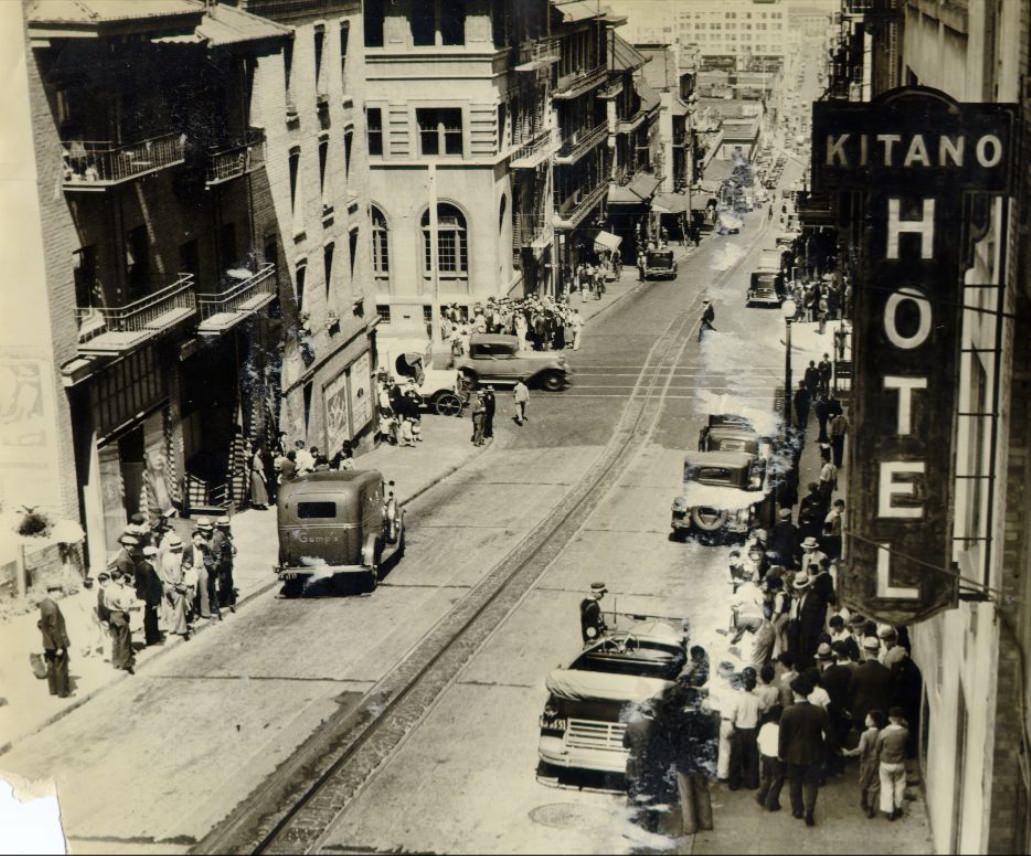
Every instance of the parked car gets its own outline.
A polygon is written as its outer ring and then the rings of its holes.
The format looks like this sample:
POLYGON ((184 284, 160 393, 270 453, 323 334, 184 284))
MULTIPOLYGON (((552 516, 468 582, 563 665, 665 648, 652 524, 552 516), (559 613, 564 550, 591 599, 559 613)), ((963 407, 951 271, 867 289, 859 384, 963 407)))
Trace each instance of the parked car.
POLYGON ((380 365, 392 366, 393 374, 399 378, 413 378, 424 407, 440 415, 455 416, 460 415, 467 397, 458 385, 458 374, 452 369, 438 369, 432 367, 432 344, 429 339, 411 338, 399 339, 384 337, 378 340, 380 365))
POLYGON ((708 451, 691 453, 684 458, 683 492, 672 502, 671 526, 673 539, 682 540, 692 531, 711 540, 726 540, 744 537, 755 526, 770 527, 773 521, 773 495, 767 492, 766 458, 743 451, 708 451))
POLYGON ((675 278, 677 274, 677 264, 672 250, 666 249, 647 251, 645 258, 645 269, 644 273, 646 279, 664 277, 675 278))
POLYGON ((675 686, 674 682, 686 660, 685 635, 666 621, 652 620, 628 630, 606 635, 579 653, 568 667, 553 670, 545 680, 549 695, 540 718, 539 773, 545 775, 557 769, 572 769, 623 774, 628 754, 622 742, 631 705, 664 695, 675 686))
POLYGON ((344 575, 361 577, 370 592, 377 587, 383 566, 403 556, 405 545, 404 513, 394 499, 393 482, 385 483, 380 472, 373 469, 315 472, 282 483, 279 488, 277 510, 279 561, 273 569, 284 586, 283 595, 297 597, 312 579, 331 579, 344 575))
POLYGON ((739 234, 743 226, 743 221, 733 214, 727 211, 722 211, 718 213, 717 222, 717 228, 716 230, 718 234, 739 234))
POLYGON ((494 334, 473 334, 470 339, 470 350, 468 355, 456 359, 454 367, 472 383, 514 384, 521 379, 528 383, 535 382, 552 392, 564 387, 571 373, 566 356, 562 352, 525 350, 520 347, 521 341, 516 335, 494 334))
POLYGON ((733 414, 710 414, 706 425, 699 432, 698 450, 704 452, 742 452, 765 459, 769 458, 772 453, 772 440, 759 434, 748 418, 733 414))

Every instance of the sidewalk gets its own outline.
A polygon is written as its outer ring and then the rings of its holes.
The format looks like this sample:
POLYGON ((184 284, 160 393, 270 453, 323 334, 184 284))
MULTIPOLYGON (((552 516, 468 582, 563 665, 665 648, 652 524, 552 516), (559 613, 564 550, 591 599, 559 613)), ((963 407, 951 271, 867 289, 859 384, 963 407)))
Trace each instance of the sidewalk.
MULTIPOLYGON (((69 653, 73 695, 65 700, 49 696, 45 680, 36 680, 29 666, 29 654, 41 652, 37 607, 0 623, 0 755, 15 742, 38 731, 79 706, 106 687, 131 676, 115 669, 99 655, 81 655, 92 633, 92 610, 96 603, 97 589, 78 588, 59 600, 72 644, 69 653)), ((395 480, 397 495, 403 504, 410 502, 489 447, 477 448, 469 443, 471 427, 469 419, 426 415, 423 420, 423 441, 417 447, 399 447, 383 444, 355 459, 359 468, 380 470, 387 480, 395 480)), ((272 569, 277 559, 278 545, 275 508, 263 510, 250 509, 232 515, 232 528, 238 552, 234 569, 234 581, 239 593, 238 608, 277 585, 272 569)), ((587 322, 598 317, 628 295, 637 284, 635 268, 625 269, 620 280, 609 283, 602 300, 581 301, 577 294, 572 300, 587 322)), ((155 658, 183 643, 180 637, 168 637, 163 644, 138 650, 136 669, 145 669, 155 658)), ((171 518, 178 535, 188 540, 195 523, 190 519, 171 518)), ((110 639, 103 640, 106 656, 110 656, 110 639)), ((231 612, 222 619, 232 623, 231 612)), ((133 636, 139 646, 141 633, 133 636)))

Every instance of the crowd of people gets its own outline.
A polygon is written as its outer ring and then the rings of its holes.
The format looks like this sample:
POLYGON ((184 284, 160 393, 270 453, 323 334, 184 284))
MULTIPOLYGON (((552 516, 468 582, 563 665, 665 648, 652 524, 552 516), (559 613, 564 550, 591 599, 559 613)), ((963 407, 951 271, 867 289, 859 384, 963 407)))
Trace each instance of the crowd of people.
POLYGON ((534 295, 521 298, 488 298, 484 304, 476 303, 471 308, 455 304, 441 308, 441 336, 443 341, 449 343, 453 357, 468 354, 470 337, 474 334, 485 333, 517 335, 529 350, 562 350, 567 348, 580 349, 584 321, 578 309, 570 305, 568 299, 556 299, 547 295, 539 296, 534 295))

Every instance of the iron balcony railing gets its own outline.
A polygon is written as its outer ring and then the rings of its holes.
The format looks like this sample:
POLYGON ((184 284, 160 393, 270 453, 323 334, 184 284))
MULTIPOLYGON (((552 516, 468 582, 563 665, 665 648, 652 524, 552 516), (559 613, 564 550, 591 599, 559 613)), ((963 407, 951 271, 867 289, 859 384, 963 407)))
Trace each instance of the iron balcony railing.
POLYGON ((558 38, 548 37, 541 38, 525 41, 518 46, 516 55, 517 65, 517 70, 534 70, 543 65, 549 65, 560 60, 560 46, 558 38))
POLYGON ((563 140, 562 144, 556 156, 556 162, 562 164, 574 164, 591 149, 607 137, 608 133, 608 127, 607 122, 603 121, 593 127, 578 130, 563 140))
POLYGON ((193 274, 181 273, 173 276, 172 283, 135 301, 120 307, 77 307, 77 317, 80 328, 80 340, 85 341, 104 332, 138 332, 155 326, 164 316, 181 309, 195 310, 197 305, 193 274))
POLYGON ((599 86, 606 80, 607 70, 604 64, 588 69, 581 69, 558 77, 557 85, 552 93, 553 98, 559 100, 575 98, 588 91, 599 86))
POLYGON ((202 322, 217 313, 240 311, 248 308, 257 296, 276 296, 278 285, 274 263, 267 263, 260 266, 256 273, 220 293, 202 293, 197 295, 202 322))
POLYGON ((262 129, 253 128, 248 130, 244 140, 227 146, 213 147, 208 150, 206 184, 211 186, 235 179, 260 168, 265 165, 265 135, 262 129))
POLYGON ((510 167, 526 169, 534 168, 546 159, 554 149, 550 129, 545 128, 539 130, 536 134, 520 144, 519 140, 514 141, 517 148, 514 149, 510 159, 510 167))
POLYGON ((98 189, 134 179, 142 175, 181 164, 185 158, 185 135, 172 132, 137 141, 126 143, 74 140, 63 142, 64 154, 64 187, 71 189, 98 189))
POLYGON ((591 209, 596 205, 606 196, 608 189, 608 180, 604 177, 599 180, 597 185, 589 189, 579 189, 562 200, 556 192, 555 199, 556 216, 559 222, 555 223, 556 227, 563 228, 575 228, 591 209))

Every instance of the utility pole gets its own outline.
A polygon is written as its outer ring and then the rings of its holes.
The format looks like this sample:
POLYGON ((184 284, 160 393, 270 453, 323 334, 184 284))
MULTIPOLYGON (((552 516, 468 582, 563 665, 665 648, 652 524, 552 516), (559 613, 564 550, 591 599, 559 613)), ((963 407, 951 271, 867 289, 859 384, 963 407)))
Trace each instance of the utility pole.
POLYGON ((431 309, 431 340, 434 347, 441 341, 441 314, 439 284, 438 231, 438 213, 436 164, 430 161, 428 168, 429 219, 430 231, 430 263, 433 292, 433 299, 431 309))

